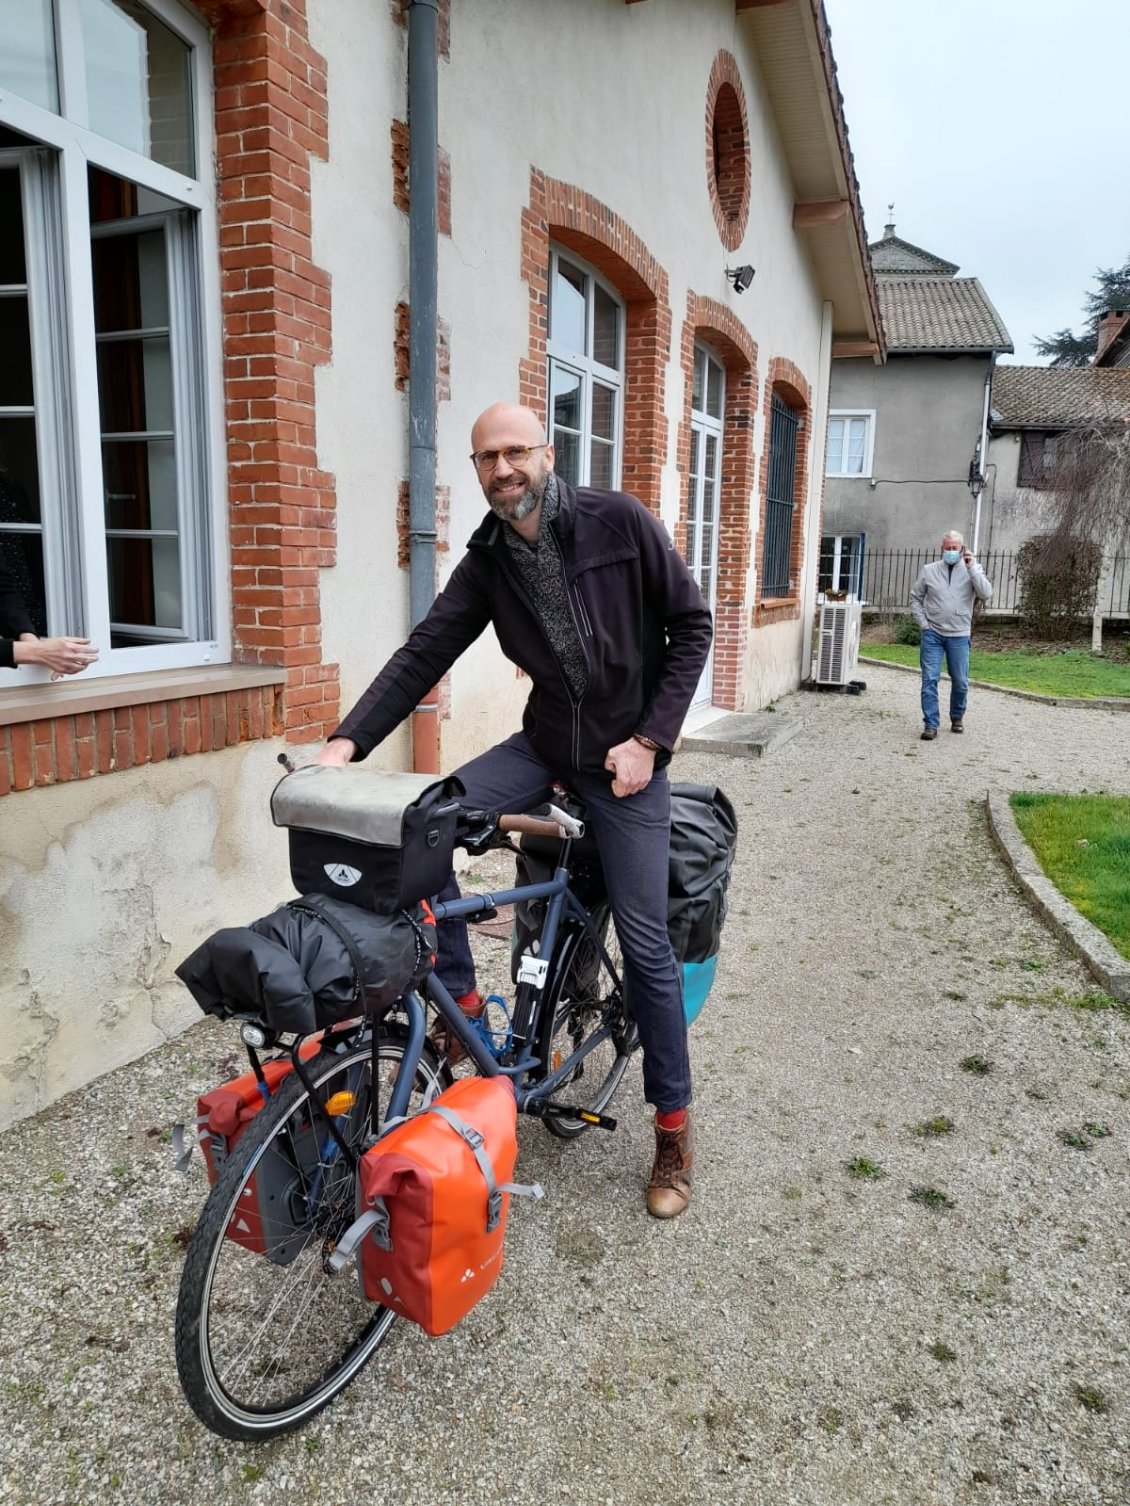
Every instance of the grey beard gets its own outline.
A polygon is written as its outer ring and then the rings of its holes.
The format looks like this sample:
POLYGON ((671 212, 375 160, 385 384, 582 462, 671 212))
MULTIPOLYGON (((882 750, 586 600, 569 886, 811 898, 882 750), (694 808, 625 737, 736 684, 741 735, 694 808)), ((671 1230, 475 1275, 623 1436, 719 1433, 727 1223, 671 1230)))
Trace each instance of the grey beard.
POLYGON ((516 502, 507 504, 497 503, 488 496, 488 504, 497 517, 508 522, 517 522, 523 520, 540 504, 545 494, 548 475, 539 483, 531 484, 516 502))

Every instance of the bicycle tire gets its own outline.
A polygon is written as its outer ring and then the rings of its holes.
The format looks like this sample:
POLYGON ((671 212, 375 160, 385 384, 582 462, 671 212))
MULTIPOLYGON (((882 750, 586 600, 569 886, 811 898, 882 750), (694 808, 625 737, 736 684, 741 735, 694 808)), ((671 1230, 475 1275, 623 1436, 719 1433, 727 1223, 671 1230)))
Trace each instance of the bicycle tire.
MULTIPOLYGON (((554 950, 539 1055, 549 1075, 596 1031, 608 1027, 610 1038, 596 1046, 549 1096, 548 1103, 600 1114, 608 1106, 625 1073, 632 1053, 633 1029, 625 1014, 621 988, 616 987, 604 961, 589 935, 577 925, 566 928, 554 950)), ((595 928, 618 971, 623 976, 619 947, 609 907, 603 904, 592 913, 595 928)), ((592 1127, 580 1118, 552 1113, 541 1119, 548 1132, 558 1138, 573 1139, 592 1127)))
MULTIPOLYGON (((355 1260, 339 1276, 329 1273, 324 1260, 355 1214, 355 1173, 312 1110, 302 1081, 292 1072, 246 1128, 210 1192, 187 1249, 177 1306, 175 1339, 178 1374, 189 1405, 202 1423, 218 1435, 242 1441, 260 1441, 297 1427, 320 1411, 354 1379, 386 1337, 397 1315, 363 1297, 355 1260), (266 1253, 256 1253, 226 1236, 254 1197, 261 1208, 268 1184, 278 1223, 264 1222, 266 1253)), ((372 1066, 370 1032, 362 1030, 326 1045, 305 1067, 322 1101, 347 1088, 355 1099, 334 1122, 352 1148, 369 1138, 372 1066)), ((384 1024, 378 1036, 379 1102, 387 1106, 391 1076, 399 1072, 408 1039, 404 1026, 384 1024)), ((415 1076, 409 1113, 418 1111, 452 1080, 427 1040, 415 1076)))

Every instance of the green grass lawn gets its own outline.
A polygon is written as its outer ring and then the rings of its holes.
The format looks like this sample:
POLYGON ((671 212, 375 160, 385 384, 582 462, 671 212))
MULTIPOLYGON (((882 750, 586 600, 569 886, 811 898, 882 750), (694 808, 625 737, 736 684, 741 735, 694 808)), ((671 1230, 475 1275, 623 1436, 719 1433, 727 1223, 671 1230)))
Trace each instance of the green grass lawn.
MULTIPOLYGON (((1049 695, 1077 697, 1130 696, 1130 665, 1097 658, 1084 649, 1044 654, 1021 650, 989 652, 973 649, 970 654, 970 678, 990 683, 1049 695)), ((865 656, 894 663, 918 666, 920 650, 912 645, 863 643, 859 651, 865 656)))
POLYGON ((1010 804, 1019 827, 1049 878, 1083 915, 1104 932, 1122 955, 1130 958, 1130 797, 1099 795, 1066 796, 1020 793, 1011 795, 1010 804))

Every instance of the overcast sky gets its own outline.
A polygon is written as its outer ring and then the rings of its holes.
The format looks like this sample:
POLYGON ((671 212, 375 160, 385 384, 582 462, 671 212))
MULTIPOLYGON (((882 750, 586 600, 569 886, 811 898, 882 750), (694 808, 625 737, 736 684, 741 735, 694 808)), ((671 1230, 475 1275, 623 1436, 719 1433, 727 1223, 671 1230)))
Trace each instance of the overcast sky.
POLYGON ((1031 339, 1082 325, 1082 300, 1097 267, 1120 266, 1130 255, 1130 119, 1125 62, 1129 0, 939 0, 825 0, 869 240, 880 239, 892 200, 897 235, 960 265, 960 276, 978 276, 1012 336, 1015 354, 1006 361, 1036 364, 1031 339))

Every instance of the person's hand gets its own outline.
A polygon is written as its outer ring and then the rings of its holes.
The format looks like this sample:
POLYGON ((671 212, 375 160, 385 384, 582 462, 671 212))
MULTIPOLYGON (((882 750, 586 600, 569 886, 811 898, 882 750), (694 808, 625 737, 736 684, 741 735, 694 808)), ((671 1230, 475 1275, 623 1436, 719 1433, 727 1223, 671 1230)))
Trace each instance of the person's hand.
POLYGON ((974 557, 972 552, 967 547, 963 551, 963 558, 967 569, 971 569, 974 563, 974 557))
POLYGON ((88 639, 75 637, 39 638, 33 634, 20 634, 13 647, 13 659, 16 664, 40 664, 52 671, 53 679, 80 672, 98 659, 99 651, 88 639))
POLYGON ((612 792, 617 798, 634 794, 645 788, 651 780, 654 768, 655 753, 634 739, 630 739, 609 750, 603 767, 613 773, 612 792))
POLYGON ((332 766, 346 766, 352 761, 357 749, 357 745, 349 739, 344 737, 333 739, 326 744, 314 758, 309 763, 332 766))

